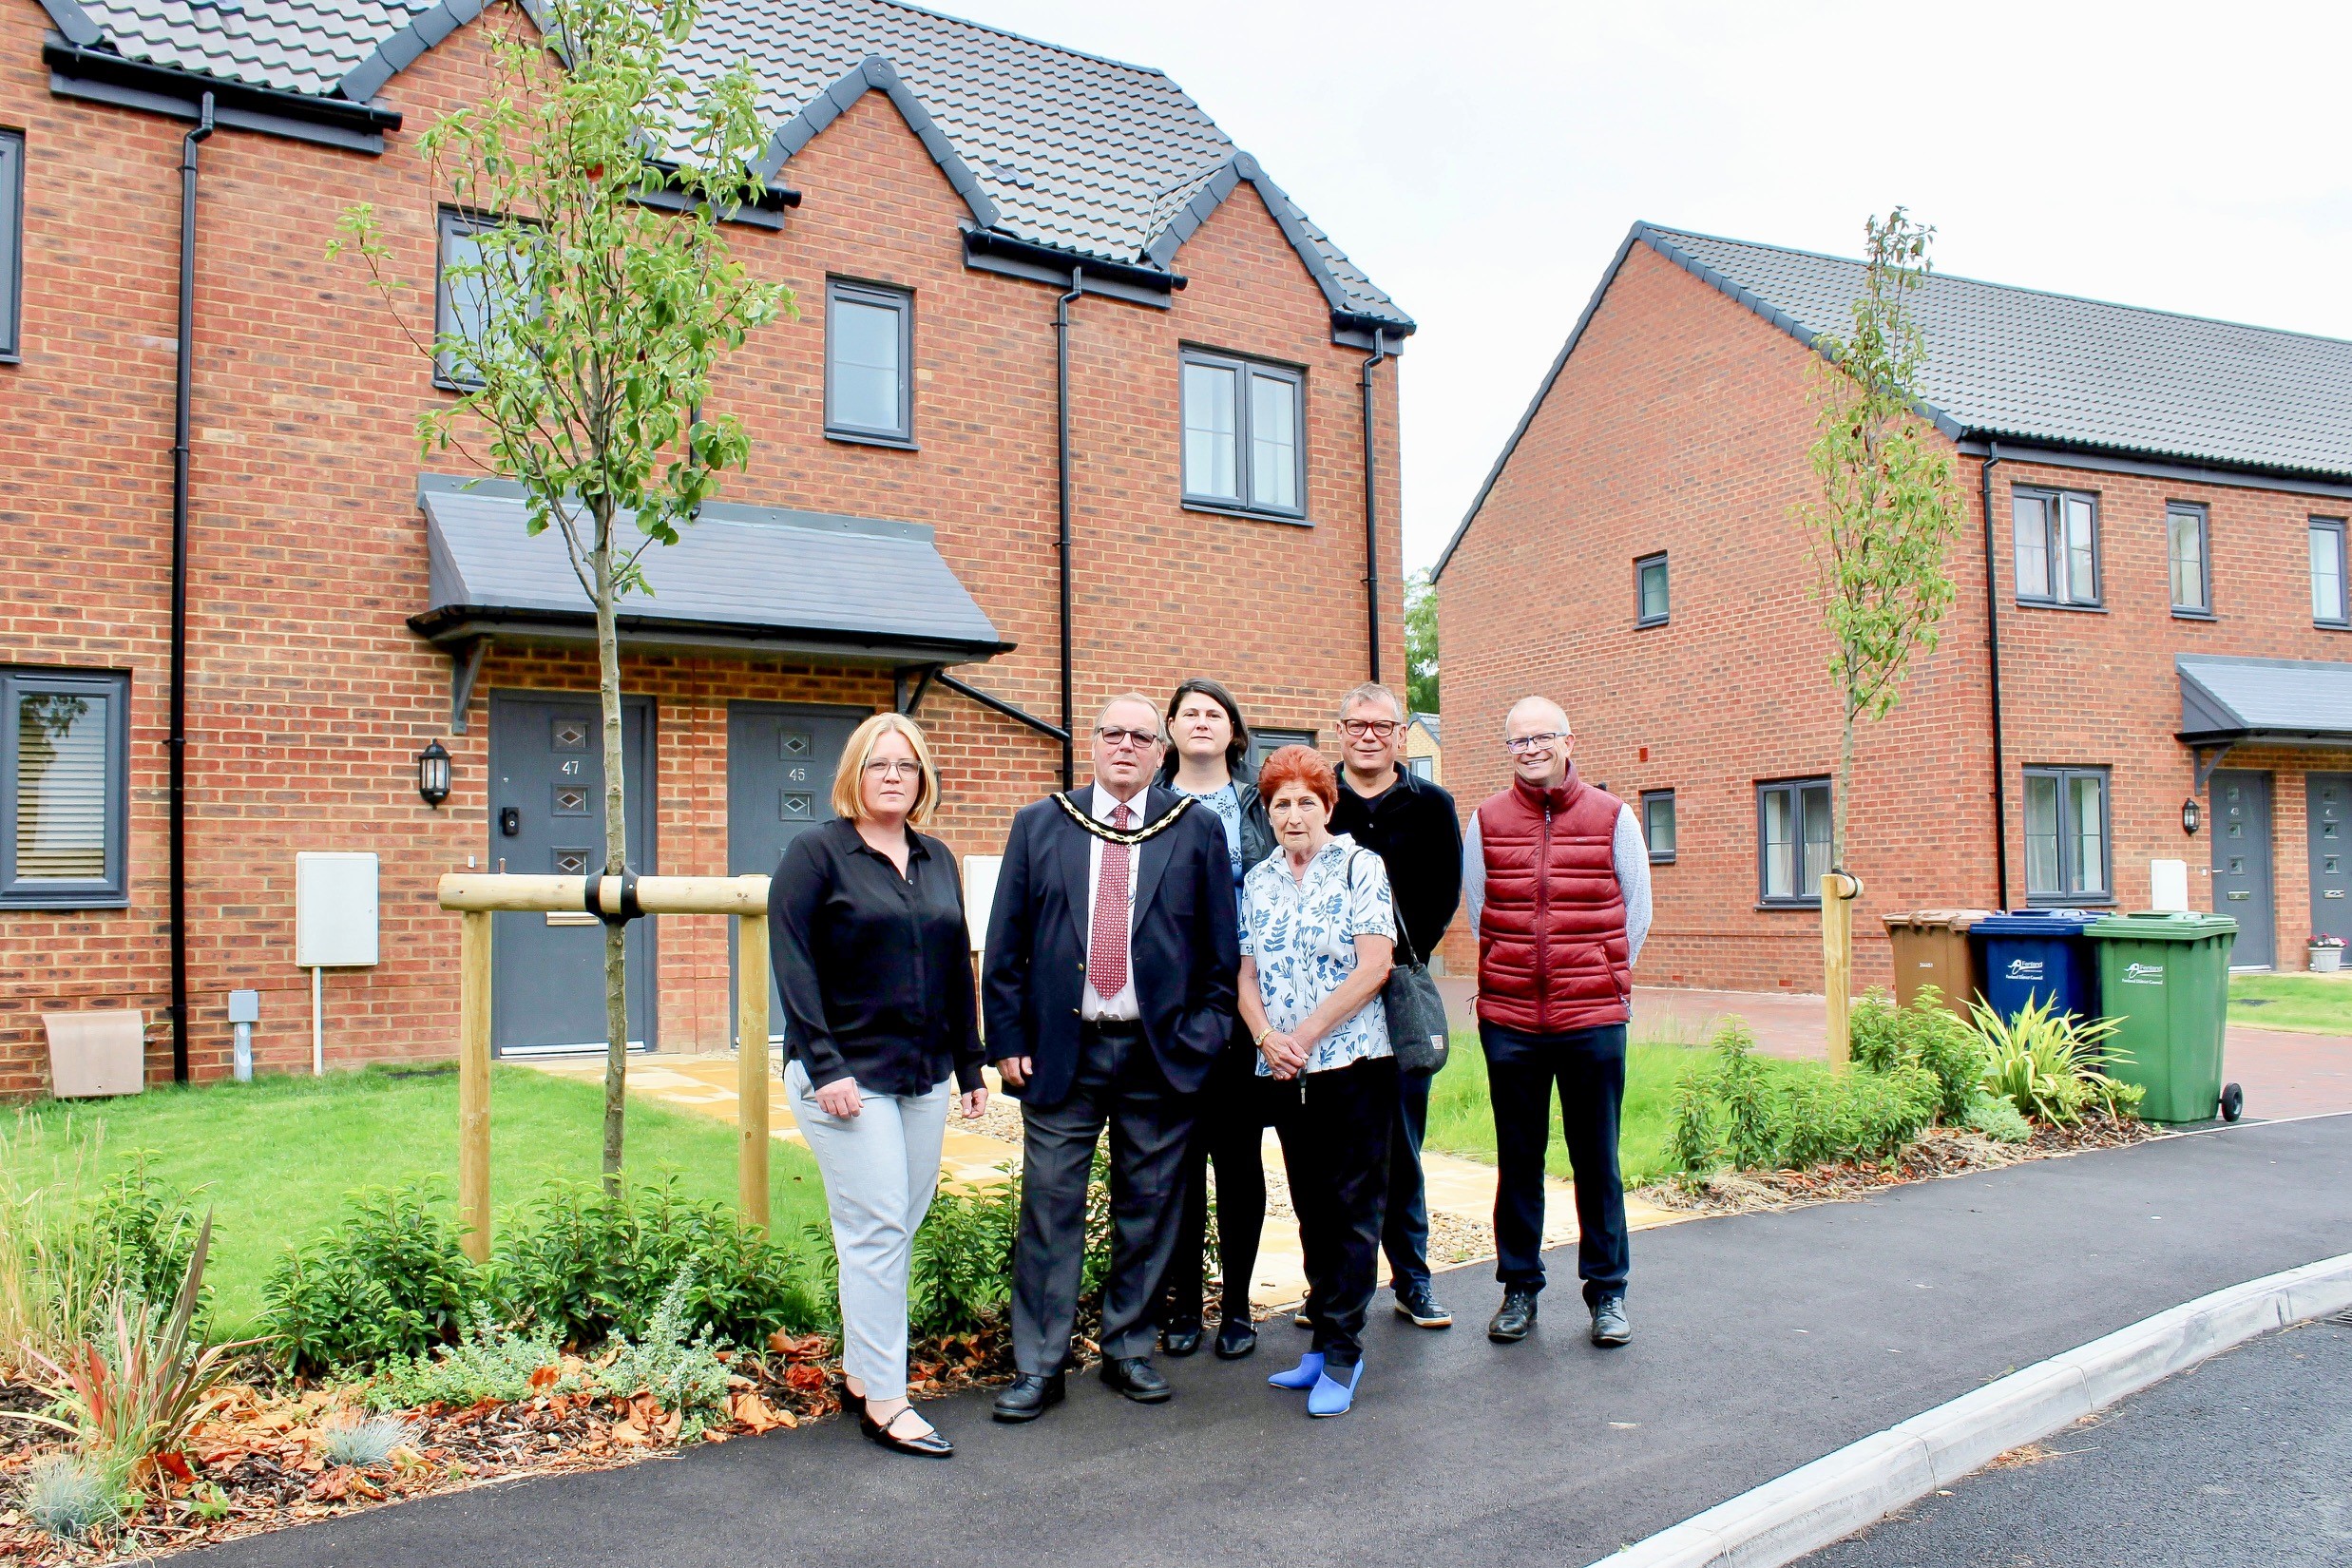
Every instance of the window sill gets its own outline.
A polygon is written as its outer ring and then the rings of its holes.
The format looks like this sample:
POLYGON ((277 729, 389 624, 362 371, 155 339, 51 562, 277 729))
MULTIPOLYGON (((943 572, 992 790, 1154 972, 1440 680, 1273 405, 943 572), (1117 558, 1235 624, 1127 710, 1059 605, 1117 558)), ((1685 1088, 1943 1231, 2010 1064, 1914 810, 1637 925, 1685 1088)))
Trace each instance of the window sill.
POLYGON ((1672 865, 1675 863, 1675 855, 1671 852, 1662 854, 1651 853, 1648 857, 1648 863, 1654 866, 1672 865))
POLYGON ((2330 621, 2315 620, 2313 623, 2315 629, 2333 631, 2352 631, 2352 621, 2330 621))
POLYGON ((2015 602, 2016 607, 2047 610, 2101 614, 2108 613, 2108 607, 2102 602, 2079 603, 2051 600, 2018 598, 2015 602))
POLYGON ((1637 618, 1634 624, 1635 630, 1649 629, 1670 624, 1670 617, 1664 616, 1652 618, 1637 618))
POLYGON ((1752 908, 1758 912, 1820 912, 1821 901, 1817 898, 1807 900, 1780 900, 1759 901, 1752 908))
POLYGON ((482 392, 486 383, 466 383, 453 380, 437 371, 431 375, 431 385, 437 390, 463 396, 482 392))
POLYGON ((1250 521, 1280 524, 1302 527, 1313 527, 1311 521, 1303 514, 1255 509, 1185 498, 1180 502, 1181 509, 1250 521))
POLYGON ((13 365, 22 363, 22 355, 15 352, 0 352, 0 365, 13 365))
POLYGON ((67 912, 100 909, 126 908, 130 902, 126 893, 111 892, 86 892, 34 896, 17 895, 0 895, 0 913, 26 911, 67 912))
POLYGON ((2174 606, 2170 612, 2173 619, 2187 621, 2212 622, 2217 621, 2217 616, 2210 611, 2190 609, 2174 606))
POLYGON ((2116 907, 2118 901, 2113 894, 2094 895, 2028 894, 2027 908, 2057 909, 2072 908, 2103 908, 2116 907))
POLYGON ((827 440, 841 444, 878 447, 913 451, 920 450, 919 445, 911 438, 830 428, 823 432, 827 440))

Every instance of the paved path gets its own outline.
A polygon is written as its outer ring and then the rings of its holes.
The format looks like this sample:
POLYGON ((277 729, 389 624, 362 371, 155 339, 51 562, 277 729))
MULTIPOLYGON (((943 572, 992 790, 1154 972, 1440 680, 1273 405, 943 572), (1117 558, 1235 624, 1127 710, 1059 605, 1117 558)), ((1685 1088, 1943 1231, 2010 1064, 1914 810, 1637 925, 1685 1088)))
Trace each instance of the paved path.
MULTIPOLYGON (((1607 1353, 1585 1344, 1572 1283, 1551 1292, 1538 1335, 1520 1347, 1493 1348, 1471 1327, 1427 1334, 1385 1317, 1371 1329, 1364 1405, 1346 1420, 1316 1424, 1260 1380, 1304 1337, 1275 1323, 1252 1361, 1167 1363, 1177 1398, 1157 1409, 1126 1405, 1090 1379, 1075 1380, 1070 1403, 1029 1428, 994 1426, 978 1393, 930 1407, 964 1451, 947 1465, 882 1454, 840 1423, 699 1450, 679 1460, 428 1500, 216 1549, 205 1559, 239 1568, 730 1568, 790 1562, 990 1568, 1190 1568, 1199 1564, 1577 1565, 1986 1381, 2210 1290, 2352 1249, 2352 1117, 2236 1128, 1892 1190, 1868 1201, 1678 1225, 1640 1238, 1635 1252, 1635 1346, 1607 1353)), ((1479 1271, 1444 1284, 1465 1317, 1483 1312, 1494 1290, 1479 1271)))
POLYGON ((2236 1348, 2027 1451, 2035 1460, 1987 1469, 1862 1535, 1804 1558, 1807 1568, 1912 1568, 1916 1565, 2044 1564, 2081 1568, 2143 1568, 2146 1564, 2196 1562, 2203 1568, 2340 1568, 2352 1561, 2352 1322, 2309 1324, 2236 1348))

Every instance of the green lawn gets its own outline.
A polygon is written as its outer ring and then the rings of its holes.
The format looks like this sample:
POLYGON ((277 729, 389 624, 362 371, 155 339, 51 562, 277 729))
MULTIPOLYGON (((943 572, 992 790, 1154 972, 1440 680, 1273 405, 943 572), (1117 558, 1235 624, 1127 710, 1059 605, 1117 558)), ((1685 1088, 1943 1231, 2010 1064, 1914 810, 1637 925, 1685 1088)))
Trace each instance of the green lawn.
POLYGON ((2260 1028, 2352 1036, 2352 981, 2304 974, 2246 974, 2230 976, 2228 1023, 2260 1028))
MULTIPOLYGON (((248 1083, 153 1089, 141 1096, 102 1102, 39 1102, 20 1110, 0 1145, 0 1162, 19 1193, 51 1183, 90 1191, 143 1150, 153 1173, 199 1195, 216 1211, 213 1262, 216 1323, 224 1332, 247 1332, 260 1308, 259 1283, 284 1245, 312 1235, 339 1215, 345 1192, 438 1175, 452 1212, 456 1161, 457 1087, 454 1072, 375 1068, 320 1078, 272 1076, 248 1083)), ((494 1225, 551 1179, 595 1180, 601 1168, 602 1088, 517 1067, 493 1071, 491 1167, 494 1225)), ((630 1176, 641 1184, 675 1172, 683 1195, 735 1201, 737 1133, 732 1123, 631 1100, 627 1131, 630 1176)), ((776 1237, 797 1243, 806 1223, 824 1216, 823 1189, 812 1158, 798 1146, 772 1141, 772 1225, 776 1237)))
MULTIPOLYGON (((1629 1045, 1627 1081, 1620 1134, 1620 1168, 1629 1188, 1665 1176, 1664 1154, 1674 1087, 1681 1075, 1705 1054, 1694 1046, 1636 1041, 1629 1045)), ((1492 1163, 1497 1154, 1485 1061, 1474 1030, 1455 1032, 1449 1062, 1433 1084, 1425 1148, 1492 1163)), ((1559 1109, 1556 1096, 1552 1105, 1552 1136, 1546 1162, 1551 1174, 1565 1178, 1571 1175, 1567 1154, 1559 1135, 1559 1109)))

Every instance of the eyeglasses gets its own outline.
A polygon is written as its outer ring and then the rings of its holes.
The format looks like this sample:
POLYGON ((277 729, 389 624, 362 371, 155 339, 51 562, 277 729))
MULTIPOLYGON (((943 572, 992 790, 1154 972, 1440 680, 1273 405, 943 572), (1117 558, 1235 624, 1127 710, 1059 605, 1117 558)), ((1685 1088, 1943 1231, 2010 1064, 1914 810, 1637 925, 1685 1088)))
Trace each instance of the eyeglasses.
POLYGON ((1391 737, 1403 727, 1396 721, 1349 720, 1342 720, 1341 729, 1351 737, 1359 738, 1370 736, 1385 739, 1391 737))
POLYGON ((1096 736, 1105 745, 1115 749, 1127 746, 1139 750, 1147 750, 1159 744, 1162 738, 1157 733, 1110 726, 1097 728, 1096 736))
POLYGON ((1508 738, 1504 742, 1507 752, 1520 755, 1546 750, 1568 736, 1557 732, 1547 732, 1508 738))
POLYGON ((869 775, 883 778, 920 777, 921 764, 913 759, 870 759, 864 764, 864 771, 869 775))

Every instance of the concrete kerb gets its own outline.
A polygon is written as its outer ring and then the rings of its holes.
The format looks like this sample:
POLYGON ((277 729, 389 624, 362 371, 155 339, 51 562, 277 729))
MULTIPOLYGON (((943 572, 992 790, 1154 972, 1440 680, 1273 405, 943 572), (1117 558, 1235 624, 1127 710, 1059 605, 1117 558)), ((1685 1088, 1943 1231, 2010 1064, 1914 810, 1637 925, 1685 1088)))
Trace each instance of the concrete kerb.
POLYGON ((2017 1372, 1826 1456, 1597 1561, 1592 1568, 1779 1568, 1971 1473, 2002 1452, 2056 1433, 2085 1416, 2261 1333, 2352 1308, 2352 1252, 2209 1293, 2017 1372))

